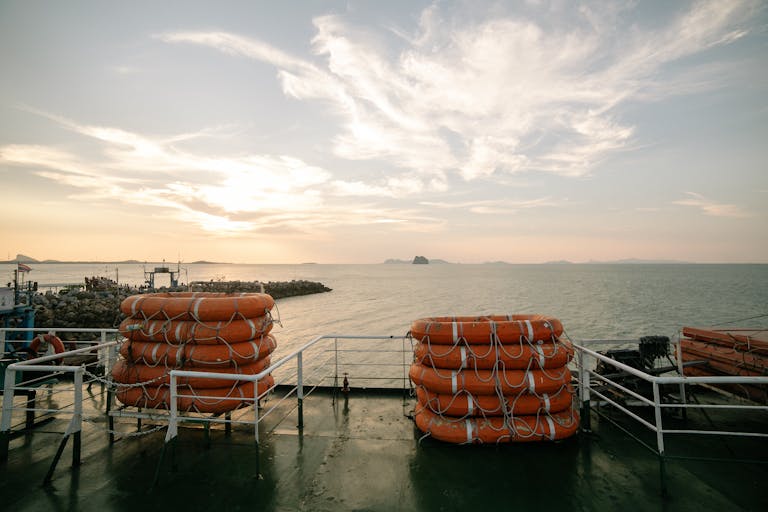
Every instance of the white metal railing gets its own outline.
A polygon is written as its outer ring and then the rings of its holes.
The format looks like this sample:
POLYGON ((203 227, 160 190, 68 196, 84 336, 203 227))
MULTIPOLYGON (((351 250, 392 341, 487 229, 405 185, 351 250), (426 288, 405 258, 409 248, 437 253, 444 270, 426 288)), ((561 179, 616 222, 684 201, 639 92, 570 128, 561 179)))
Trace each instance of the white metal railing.
POLYGON ((664 428, 662 414, 664 408, 683 409, 704 409, 743 410, 759 412, 768 412, 768 406, 761 405, 729 404, 693 404, 685 402, 686 386, 702 384, 720 385, 725 384, 754 384, 768 386, 768 376, 704 376, 688 377, 681 375, 651 375, 584 346, 586 344, 615 344, 637 343, 637 340, 586 340, 579 343, 573 343, 576 354, 576 363, 578 368, 579 394, 582 406, 582 425, 587 431, 590 427, 589 415, 591 399, 593 395, 635 420, 649 430, 655 433, 657 454, 665 457, 665 435, 679 434, 732 436, 741 437, 768 438, 768 434, 761 432, 747 432, 724 430, 677 429, 664 428), (598 373, 593 369, 593 363, 599 361, 626 375, 630 375, 651 385, 652 397, 647 397, 628 388, 615 380, 598 373), (653 408, 653 421, 647 420, 602 392, 595 389, 593 382, 597 382, 635 398, 641 405, 653 408), (681 403, 663 403, 660 389, 661 385, 678 385, 681 393, 681 403))
MULTIPOLYGON (((69 416, 58 451, 44 482, 48 482, 68 440, 73 437, 73 467, 80 464, 80 435, 85 414, 84 403, 84 387, 99 379, 97 373, 103 371, 108 373, 116 355, 117 340, 108 341, 109 335, 117 336, 117 329, 59 328, 2 328, 0 332, 0 346, 7 348, 10 343, 27 343, 19 340, 7 340, 6 332, 85 333, 99 335, 97 340, 71 340, 66 342, 85 347, 15 362, 5 367, 2 408, 2 416, 0 420, 0 461, 7 460, 9 443, 14 431, 21 425, 26 429, 34 427, 39 420, 43 421, 57 419, 61 416, 69 416), (36 394, 44 386, 48 386, 48 398, 45 404, 38 403, 36 394), (62 364, 66 358, 87 356, 93 354, 97 357, 84 359, 78 364, 62 364), (25 399, 19 403, 14 399, 18 394, 25 395, 25 399), (24 416, 23 424, 14 424, 14 419, 24 416), (71 385, 60 383, 71 380, 71 385), (57 394, 57 400, 52 399, 57 394)), ((89 409, 88 414, 101 415, 100 411, 89 409)))
MULTIPOLYGON (((175 369, 170 371, 170 400, 169 423, 166 435, 166 443, 174 439, 178 434, 178 425, 185 421, 201 422, 199 416, 186 416, 178 410, 178 398, 193 398, 178 391, 178 378, 193 378, 230 380, 234 383, 252 383, 257 390, 258 383, 270 375, 275 379, 275 386, 289 384, 290 389, 268 408, 259 407, 258 403, 269 391, 253 397, 252 420, 244 421, 228 418, 223 419, 212 417, 202 420, 214 423, 245 423, 253 425, 255 442, 259 443, 259 425, 266 417, 274 412, 280 404, 295 394, 297 400, 298 418, 298 428, 303 428, 303 400, 316 388, 323 385, 337 387, 341 370, 360 365, 373 365, 381 367, 382 363, 360 363, 345 361, 340 359, 346 353, 391 353, 402 359, 397 362, 384 363, 384 365, 398 368, 398 376, 391 375, 380 378, 402 381, 402 388, 408 388, 407 367, 413 354, 407 336, 383 335, 352 335, 334 334, 316 336, 300 347, 269 366, 257 374, 248 375, 225 373, 202 372, 191 370, 179 370, 175 369), (338 345, 340 340, 345 341, 355 340, 368 342, 389 340, 402 342, 403 346, 399 349, 383 350, 380 346, 375 350, 341 350, 338 345), (310 366, 306 365, 305 356, 314 351, 315 360, 310 366), (305 393, 305 386, 311 386, 310 392, 305 393), (280 370, 287 370, 280 375, 280 370), (400 369, 404 375, 399 374, 400 369)), ((373 378, 369 375, 360 377, 367 380, 373 378)), ((194 396, 198 398, 206 398, 199 395, 194 396)))
MULTIPOLYGON (((356 384, 374 382, 378 385, 377 379, 399 382, 401 388, 408 388, 407 366, 413 356, 407 336, 323 335, 314 338, 256 375, 245 375, 225 373, 200 372, 193 369, 169 370, 170 382, 170 407, 168 411, 139 412, 120 410, 107 410, 109 417, 145 418, 163 421, 167 418, 169 427, 166 439, 171 439, 178 434, 178 424, 184 422, 223 423, 237 423, 253 425, 254 435, 258 441, 258 424, 283 402, 295 394, 299 409, 299 424, 303 425, 302 402, 306 396, 305 387, 310 386, 310 392, 319 386, 338 387, 342 375, 350 375, 355 367, 363 367, 367 372, 350 377, 356 380, 356 384), (253 418, 245 420, 207 416, 178 410, 178 398, 192 398, 179 389, 178 379, 188 377, 199 379, 224 379, 236 384, 248 382, 256 384, 268 375, 275 376, 275 386, 288 384, 289 390, 267 409, 255 407, 265 393, 254 397, 253 418), (378 357, 386 352, 395 358, 386 364, 379 361, 353 361, 349 355, 374 353, 378 357), (395 367, 397 371, 373 376, 367 371, 369 366, 384 366, 395 367), (402 343, 401 347, 369 347, 372 341, 380 342, 386 340, 402 343), (368 342, 368 347, 339 347, 339 341, 350 342, 354 340, 368 342), (311 362, 306 364, 308 356, 311 362)), ((92 375, 86 366, 68 366, 46 364, 72 356, 92 353, 95 349, 101 354, 107 352, 98 361, 107 376, 116 357, 118 341, 107 342, 108 334, 118 335, 115 329, 51 328, 9 328, 0 330, 0 341, 6 339, 6 331, 58 333, 69 332, 100 333, 100 340, 71 342, 90 346, 70 351, 14 363, 7 367, 5 377, 6 392, 3 401, 3 414, 0 423, 0 435, 6 434, 6 441, 14 427, 11 422, 15 411, 49 414, 72 414, 72 424, 67 430, 71 432, 81 432, 81 413, 73 412, 75 405, 82 410, 82 386, 93 382, 82 377, 92 375), (15 392, 33 389, 35 379, 18 383, 16 376, 19 372, 38 373, 53 370, 57 375, 72 374, 71 379, 79 384, 68 390, 73 396, 74 404, 52 409, 15 404, 13 399, 15 392)), ((205 399, 204 390, 193 397, 205 399)))

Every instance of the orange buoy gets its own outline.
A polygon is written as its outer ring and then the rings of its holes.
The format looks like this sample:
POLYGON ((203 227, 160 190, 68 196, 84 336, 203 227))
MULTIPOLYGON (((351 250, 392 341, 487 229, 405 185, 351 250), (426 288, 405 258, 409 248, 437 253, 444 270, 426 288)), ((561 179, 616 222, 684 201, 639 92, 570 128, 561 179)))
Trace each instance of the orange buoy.
MULTIPOLYGON (((65 347, 61 339, 57 336, 51 333, 39 334, 32 340, 28 348, 32 358, 40 357, 37 351, 47 351, 50 345, 53 349, 55 354, 60 354, 66 351, 65 347)), ((63 358, 57 358, 52 361, 53 364, 62 364, 63 358)))
POLYGON ((261 293, 246 293, 236 294, 201 292, 169 292, 161 293, 142 294, 130 296, 123 300, 121 304, 121 311, 126 315, 136 318, 162 320, 180 320, 217 321, 241 318, 251 318, 263 316, 274 307, 274 300, 270 295, 261 293))
MULTIPOLYGON (((120 358, 112 368, 112 374, 114 381, 123 384, 144 384, 155 387, 170 383, 170 373, 174 368, 161 365, 149 366, 142 364, 132 364, 120 358)), ((197 372, 251 375, 257 374, 269 366, 271 362, 269 356, 251 364, 221 368, 189 368, 188 370, 197 372)), ((228 386, 239 385, 240 381, 224 379, 215 379, 200 377, 178 377, 177 385, 187 385, 195 389, 219 388, 228 386)))
POLYGON ((272 335, 265 335, 253 340, 237 343, 213 345, 198 345, 193 343, 181 345, 172 345, 161 343, 129 341, 122 344, 120 348, 120 353, 127 361, 149 365, 163 365, 173 367, 187 366, 194 367, 225 367, 234 364, 249 364, 272 353, 276 347, 276 341, 272 335))
POLYGON ((571 379, 571 374, 568 368, 564 367, 550 370, 477 370, 467 369, 459 370, 439 369, 415 363, 410 366, 409 375, 414 384, 423 386, 433 392, 453 395, 462 389, 476 395, 509 394, 516 394, 525 391, 538 394, 546 393, 553 394, 569 384, 571 379))
POLYGON ((527 415, 536 414, 541 411, 553 413, 565 410, 571 407, 573 399, 572 392, 566 386, 552 395, 546 393, 538 395, 525 392, 517 395, 504 396, 503 401, 496 395, 474 395, 466 390, 461 390, 454 394, 436 394, 419 385, 416 389, 418 403, 436 414, 462 418, 469 416, 502 416, 506 414, 527 415))
POLYGON ((453 418, 436 414, 422 404, 417 404, 414 415, 417 427, 423 432, 439 440, 456 444, 485 443, 527 442, 564 439, 577 433, 579 419, 577 411, 573 408, 557 413, 541 413, 533 415, 516 415, 482 418, 453 418))
MULTIPOLYGON (((225 388, 214 388, 195 390, 188 386, 178 387, 177 407, 179 411, 188 412, 211 413, 218 414, 253 405, 255 400, 253 383, 248 383, 235 386, 229 386, 225 388)), ((117 389, 116 398, 122 403, 129 406, 156 409, 170 409, 170 388, 166 386, 143 386, 141 387, 125 387, 117 389)), ((270 375, 259 381, 257 397, 262 395, 271 389, 274 385, 274 380, 270 375)))
POLYGON ((123 320, 119 327, 120 334, 132 341, 155 342, 178 344, 193 342, 199 344, 237 343, 247 341, 268 333, 272 330, 273 322, 271 315, 266 314, 258 317, 212 322, 200 322, 193 320, 148 320, 130 317, 123 320))
POLYGON ((562 324, 556 318, 540 315, 493 315, 473 317, 437 317, 420 319, 412 322, 410 332, 416 340, 433 344, 455 344, 462 340, 472 344, 490 344, 495 342, 508 343, 518 343, 522 340, 532 341, 549 340, 561 336, 563 331, 562 324))
POLYGON ((451 345, 434 344, 426 342, 418 342, 414 348, 414 360, 423 365, 449 369, 460 369, 464 368, 479 369, 490 369, 496 367, 503 369, 519 369, 558 368, 567 364, 572 359, 573 349, 569 343, 556 340, 546 342, 536 343, 522 341, 517 343, 505 344, 496 343, 490 344, 471 344, 461 341, 451 345))

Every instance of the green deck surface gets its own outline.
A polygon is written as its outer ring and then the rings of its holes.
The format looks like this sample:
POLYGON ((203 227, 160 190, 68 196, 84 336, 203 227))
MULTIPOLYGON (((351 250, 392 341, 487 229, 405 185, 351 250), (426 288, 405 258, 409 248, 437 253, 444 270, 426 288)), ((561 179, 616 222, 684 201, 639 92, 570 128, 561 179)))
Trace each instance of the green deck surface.
MULTIPOLYGON (((140 437, 123 437, 110 446, 103 424, 85 424, 82 442, 82 466, 72 469, 70 442, 49 486, 41 485, 60 440, 64 422, 57 420, 11 440, 9 460, 0 470, 0 509, 9 511, 82 510, 112 511, 179 510, 341 511, 548 510, 706 511, 767 510, 768 467, 760 464, 669 460, 666 465, 667 497, 661 496, 659 458, 609 423, 593 414, 592 431, 558 443, 487 446, 452 446, 430 439, 423 440, 408 415, 415 401, 403 399, 402 392, 369 392, 354 390, 334 403, 329 393, 319 390, 304 401, 304 431, 299 433, 294 403, 286 403, 265 421, 258 453, 252 429, 238 428, 228 435, 218 427, 207 436, 202 428, 181 428, 175 448, 166 450, 156 487, 151 488, 163 446, 164 430, 140 437)), ((730 442, 708 439, 702 446, 736 455, 730 442)), ((765 460, 767 442, 753 442, 752 456, 765 460)), ((136 423, 121 423, 127 433, 136 423)))

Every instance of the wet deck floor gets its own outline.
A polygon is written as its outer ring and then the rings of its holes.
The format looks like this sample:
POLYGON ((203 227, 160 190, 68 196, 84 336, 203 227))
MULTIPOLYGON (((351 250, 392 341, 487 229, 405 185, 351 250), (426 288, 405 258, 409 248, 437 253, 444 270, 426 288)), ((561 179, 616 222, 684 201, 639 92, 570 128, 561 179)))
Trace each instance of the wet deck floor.
MULTIPOLYGON (((102 425, 87 425, 82 441, 82 466, 71 468, 71 450, 67 449, 49 487, 41 485, 61 437, 48 431, 63 431, 54 423, 35 429, 35 434, 13 438, 8 462, 0 471, 0 509, 18 511, 63 510, 200 510, 327 511, 352 510, 389 511, 516 510, 688 510, 697 511, 768 510, 765 488, 768 468, 760 464, 670 461, 666 465, 669 496, 661 496, 658 457, 605 421, 592 417, 593 431, 559 443, 494 446, 452 446, 421 437, 408 415, 415 403, 403 400, 402 393, 352 391, 348 398, 333 402, 330 394, 318 391, 305 401, 305 428, 299 432, 293 403, 267 420, 257 454, 252 430, 237 429, 229 435, 215 428, 208 439, 203 429, 181 429, 175 452, 167 450, 156 487, 152 486, 163 445, 164 430, 140 437, 125 437, 110 446, 102 425)), ((756 456, 766 457, 764 442, 756 456)))

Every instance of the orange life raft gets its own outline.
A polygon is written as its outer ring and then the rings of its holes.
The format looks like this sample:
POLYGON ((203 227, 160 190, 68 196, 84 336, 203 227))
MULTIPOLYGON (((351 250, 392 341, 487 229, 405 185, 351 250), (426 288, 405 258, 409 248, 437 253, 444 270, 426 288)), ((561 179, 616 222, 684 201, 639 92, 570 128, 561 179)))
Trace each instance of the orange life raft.
POLYGON ((415 422, 420 430, 439 440, 457 444, 486 443, 526 442, 564 439, 575 434, 578 428, 579 420, 577 411, 573 408, 557 413, 541 413, 534 415, 514 415, 506 417, 471 418, 453 418, 436 414, 420 404, 417 404, 414 415, 415 422))
POLYGON ((433 344, 425 342, 417 343, 414 348, 414 355, 415 361, 424 365, 438 368, 457 369, 467 368, 474 369, 489 369, 497 367, 504 369, 521 369, 558 368, 567 364, 572 358, 573 350, 569 343, 554 340, 547 342, 538 343, 522 342, 510 344, 470 344, 462 342, 452 345, 433 344))
POLYGON ((544 393, 540 395, 525 393, 504 397, 503 401, 496 395, 474 395, 467 391, 460 391, 454 394, 436 394, 419 385, 416 389, 418 403, 437 414, 460 418, 471 416, 502 416, 506 414, 527 415, 536 415, 539 411, 552 413, 565 410, 571 407, 573 399, 572 392, 567 387, 553 394, 544 393))
POLYGON ((132 341, 157 342, 176 344, 192 342, 199 344, 237 343, 254 339, 271 331, 273 326, 273 321, 271 315, 263 315, 258 317, 214 322, 200 322, 192 320, 147 320, 140 318, 127 318, 122 321, 119 327, 120 334, 132 341))
POLYGON ((570 370, 566 367, 574 354, 570 342, 559 340, 564 331, 558 319, 542 315, 491 315, 471 317, 467 316, 424 318, 411 323, 411 336, 418 341, 414 347, 414 361, 408 374, 416 388, 417 404, 414 416, 418 429, 439 440, 454 443, 522 442, 561 439, 572 435, 578 430, 578 417, 574 409, 570 370))
POLYGON ((176 367, 182 366, 197 367, 225 367, 234 364, 249 364, 272 353, 276 347, 276 341, 272 335, 266 335, 254 340, 238 343, 214 345, 198 345, 194 344, 172 345, 160 343, 128 341, 122 344, 120 348, 120 353, 126 360, 151 366, 159 364, 176 367))
MULTIPOLYGON (((155 366, 149 366, 142 364, 132 364, 121 359, 116 362, 112 370, 112 375, 115 382, 126 384, 144 384, 154 387, 170 383, 170 373, 174 368, 159 365, 155 366)), ((195 368, 190 370, 197 372, 230 374, 251 375, 257 374, 269 366, 271 358, 267 357, 257 361, 253 364, 222 368, 195 368)), ((224 379, 215 379, 200 377, 177 377, 177 385, 187 385, 195 389, 221 388, 239 385, 239 381, 224 379)))
POLYGON ((469 369, 459 370, 438 369, 415 363, 410 366, 409 375, 414 384, 421 385, 434 392, 446 394, 454 394, 461 390, 465 390, 478 395, 491 395, 500 392, 505 395, 527 392, 540 394, 545 393, 553 394, 569 384, 571 377, 570 370, 566 367, 549 370, 473 370, 469 369))
POLYGON ((768 355, 768 334, 762 329, 741 329, 713 330, 688 327, 683 327, 682 334, 690 339, 694 340, 719 344, 736 350, 752 352, 757 354, 768 355))
MULTIPOLYGON (((112 374, 117 386, 116 398, 126 405, 149 408, 168 408, 170 397, 170 370, 179 369, 205 373, 256 375, 270 366, 269 356, 276 347, 275 339, 268 333, 272 326, 270 311, 275 302, 268 294, 182 293, 173 292, 137 295, 126 298, 121 304, 121 311, 130 316, 121 323, 121 332, 129 339, 120 346, 121 360, 112 367, 112 374)), ((253 404, 254 383, 221 378, 210 379, 203 376, 191 377, 179 377, 177 391, 180 396, 177 404, 180 410, 219 413, 253 404)), ((267 374, 258 384, 258 394, 265 392, 274 386, 274 379, 267 374)))
MULTIPOLYGON (((177 406, 179 411, 218 414, 240 408, 252 406, 256 397, 261 396, 274 386, 274 380, 270 375, 259 381, 257 396, 254 396, 254 383, 249 383, 223 388, 215 388, 195 390, 188 386, 182 386, 178 388, 177 406)), ((159 409, 170 409, 170 388, 166 386, 144 386, 140 387, 119 388, 116 393, 117 399, 126 405, 144 408, 159 409)))
POLYGON ((563 331, 562 325, 558 319, 541 315, 493 315, 473 317, 437 317, 420 319, 412 322, 410 331, 413 338, 423 342, 427 340, 434 344, 455 344, 461 340, 471 343, 489 344, 497 341, 503 343, 518 343, 522 340, 532 341, 547 340, 561 336, 563 331))
POLYGON ((121 304, 121 311, 126 315, 136 318, 165 320, 169 319, 174 320, 219 321, 240 318, 252 318, 265 315, 274 305, 274 300, 270 295, 261 293, 249 293, 235 294, 204 292, 170 292, 166 293, 139 294, 131 296, 123 300, 121 304))

